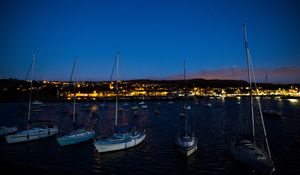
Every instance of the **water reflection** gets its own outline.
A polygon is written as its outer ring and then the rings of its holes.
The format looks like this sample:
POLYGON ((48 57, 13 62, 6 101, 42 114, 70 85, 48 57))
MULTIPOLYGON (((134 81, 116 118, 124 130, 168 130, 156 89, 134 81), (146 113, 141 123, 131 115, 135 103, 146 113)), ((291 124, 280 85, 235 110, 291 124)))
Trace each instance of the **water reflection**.
POLYGON ((286 99, 288 100, 290 104, 295 105, 299 103, 299 99, 286 99))

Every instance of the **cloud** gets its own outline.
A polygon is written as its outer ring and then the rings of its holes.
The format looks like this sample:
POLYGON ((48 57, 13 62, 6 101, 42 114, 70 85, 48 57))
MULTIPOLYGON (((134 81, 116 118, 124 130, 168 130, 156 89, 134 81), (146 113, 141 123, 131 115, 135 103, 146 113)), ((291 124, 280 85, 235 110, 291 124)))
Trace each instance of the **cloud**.
MULTIPOLYGON (((254 70, 255 75, 257 83, 258 82, 266 82, 266 74, 267 76, 268 83, 300 83, 300 67, 280 67, 278 68, 259 68, 254 70)), ((234 66, 230 68, 223 68, 211 70, 206 70, 198 72, 187 74, 187 79, 196 79, 198 78, 209 79, 234 80, 248 80, 247 72, 247 68, 240 68, 236 66, 234 66)), ((172 75, 166 78, 167 79, 175 80, 176 79, 183 79, 183 75, 181 74, 175 74, 177 75, 172 75)))

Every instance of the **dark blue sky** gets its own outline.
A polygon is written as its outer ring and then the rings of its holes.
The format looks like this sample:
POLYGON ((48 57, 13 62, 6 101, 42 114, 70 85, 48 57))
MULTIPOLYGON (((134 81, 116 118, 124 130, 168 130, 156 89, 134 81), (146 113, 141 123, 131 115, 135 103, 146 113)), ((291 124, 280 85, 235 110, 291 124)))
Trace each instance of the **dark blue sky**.
MULTIPOLYGON (((142 0, 131 1, 101 0, 96 1, 56 0, 1 0, 0 5, 0 77, 24 79, 31 63, 32 51, 36 49, 38 61, 37 78, 51 80, 69 80, 75 55, 79 58, 79 72, 81 80, 108 80, 112 69, 116 50, 120 50, 121 55, 120 74, 121 79, 135 79, 140 78, 167 79, 178 78, 183 71, 183 59, 187 59, 187 71, 190 76, 202 78, 225 78, 236 78, 221 72, 247 68, 244 51, 242 25, 245 20, 248 25, 248 39, 254 67, 267 73, 271 82, 293 82, 300 83, 300 33, 300 2, 285 0, 280 1, 238 0, 234 1, 226 0, 187 1, 142 0), (277 75, 273 72, 277 70, 277 75)), ((265 76, 259 75, 258 79, 263 80, 265 76)))

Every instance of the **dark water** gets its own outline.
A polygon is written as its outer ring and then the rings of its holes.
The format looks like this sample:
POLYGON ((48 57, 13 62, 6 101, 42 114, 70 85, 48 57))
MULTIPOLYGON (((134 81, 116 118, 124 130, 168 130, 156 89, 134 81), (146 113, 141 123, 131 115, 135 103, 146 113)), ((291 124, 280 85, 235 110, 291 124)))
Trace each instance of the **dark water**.
MULTIPOLYGON (((198 151, 189 158, 184 158, 176 152, 176 148, 174 144, 174 139, 178 131, 179 113, 183 102, 175 101, 174 105, 162 100, 160 106, 161 116, 154 115, 155 102, 148 102, 148 109, 141 111, 141 115, 135 120, 131 120, 141 127, 145 128, 147 136, 144 142, 138 146, 131 149, 115 152, 102 154, 98 153, 91 142, 84 143, 67 147, 60 147, 54 137, 28 143, 9 145, 1 137, 0 146, 0 173, 7 171, 11 174, 64 174, 68 173, 77 174, 254 174, 250 169, 237 162, 230 156, 229 147, 231 138, 239 132, 240 118, 249 115, 248 98, 240 98, 241 104, 237 104, 238 99, 231 98, 219 99, 199 99, 199 105, 193 105, 190 114, 194 131, 198 138, 198 151), (210 108, 201 104, 209 101, 213 104, 210 108)), ((265 118, 271 152, 276 166, 276 174, 300 174, 300 100, 288 100, 262 99, 262 107, 270 109, 275 109, 283 114, 282 118, 265 118)), ((101 110, 96 117, 81 108, 78 121, 92 127, 94 123, 97 136, 110 136, 114 122, 114 103, 108 103, 109 107, 103 111, 101 110)), ((50 103, 38 114, 33 115, 32 119, 52 119, 64 134, 72 130, 71 119, 68 113, 63 113, 63 103, 50 103)), ((12 103, 7 104, 3 103, 0 106, 0 114, 1 124, 24 126, 26 117, 21 115, 22 104, 12 103)), ((130 121, 127 116, 121 114, 120 123, 124 124, 130 121)))

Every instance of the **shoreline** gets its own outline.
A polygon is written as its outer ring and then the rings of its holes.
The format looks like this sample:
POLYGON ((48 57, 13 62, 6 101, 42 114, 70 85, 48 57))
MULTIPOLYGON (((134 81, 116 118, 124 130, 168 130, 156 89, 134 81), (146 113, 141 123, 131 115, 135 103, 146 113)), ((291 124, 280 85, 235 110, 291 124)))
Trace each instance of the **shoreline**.
MULTIPOLYGON (((118 101, 122 102, 141 101, 183 101, 185 97, 165 97, 167 96, 159 97, 150 96, 144 97, 138 96, 126 97, 119 97, 118 101)), ((206 99, 204 98, 217 99, 223 98, 230 99, 247 98, 250 96, 248 95, 233 95, 235 96, 229 95, 231 96, 190 96, 186 98, 190 101, 197 99, 206 99)), ((1 97, 0 99, 0 103, 28 103, 28 98, 19 98, 15 97, 5 98, 1 97)), ((271 95, 268 96, 264 95, 258 96, 262 98, 285 99, 300 99, 300 97, 296 96, 291 96, 271 95)), ((76 101, 79 102, 104 102, 104 100, 104 98, 97 97, 97 98, 92 97, 89 97, 85 98, 77 98, 76 101)), ((55 98, 50 98, 46 99, 44 98, 40 98, 39 101, 44 102, 72 102, 72 99, 62 98, 59 99, 55 98)), ((107 97, 105 100, 107 102, 113 102, 115 101, 115 97, 107 97)))

